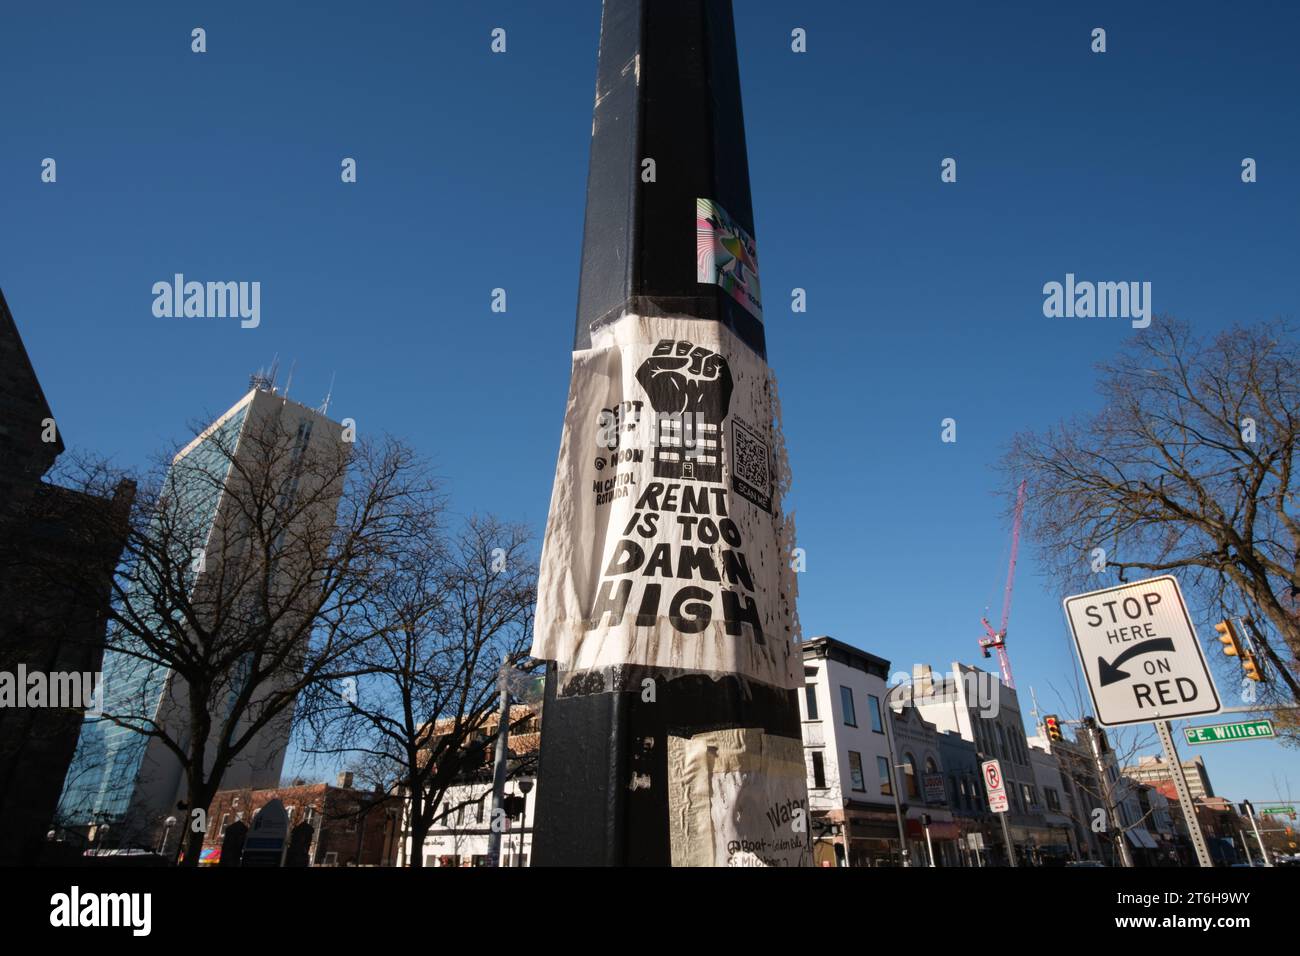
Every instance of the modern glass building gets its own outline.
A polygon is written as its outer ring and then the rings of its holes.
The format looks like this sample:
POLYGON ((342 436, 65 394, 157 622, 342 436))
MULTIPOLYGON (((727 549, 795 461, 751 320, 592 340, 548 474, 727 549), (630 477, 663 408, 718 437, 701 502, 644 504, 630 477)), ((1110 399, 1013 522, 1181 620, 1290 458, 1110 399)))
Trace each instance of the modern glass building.
MULTIPOLYGON (((185 709, 176 702, 186 698, 183 680, 140 643, 139 657, 131 653, 131 641, 111 634, 115 624, 110 624, 109 651, 105 654, 103 716, 87 717, 63 788, 58 823, 68 828, 108 827, 107 845, 155 847, 160 825, 185 795, 184 767, 164 741, 113 721, 112 716, 130 715, 136 721, 152 721, 164 729, 167 737, 185 749, 190 742, 185 709)), ((262 381, 175 457, 165 479, 164 494, 170 501, 165 513, 169 527, 150 538, 167 542, 173 566, 184 569, 189 593, 220 569, 211 562, 198 563, 193 555, 207 552, 210 539, 219 532, 223 508, 234 508, 227 490, 242 456, 256 455, 244 430, 277 420, 280 431, 296 435, 291 452, 295 464, 315 435, 319 441, 339 441, 341 427, 317 411, 286 399, 262 381)), ((265 729, 226 775, 223 787, 261 787, 277 785, 288 743, 288 727, 265 729)), ((130 574, 123 601, 140 620, 165 627, 157 601, 141 594, 130 574)), ((284 494, 294 494, 297 478, 293 476, 284 494)), ((213 714, 218 722, 230 713, 228 704, 224 713, 213 714)))

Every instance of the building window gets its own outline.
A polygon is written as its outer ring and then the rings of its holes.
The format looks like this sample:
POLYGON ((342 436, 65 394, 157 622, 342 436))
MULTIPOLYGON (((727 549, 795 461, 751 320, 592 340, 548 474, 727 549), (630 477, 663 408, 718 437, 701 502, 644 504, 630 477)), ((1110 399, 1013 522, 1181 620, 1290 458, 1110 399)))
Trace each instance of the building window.
POLYGON ((845 686, 841 686, 841 696, 844 724, 850 727, 857 727, 855 707, 851 688, 845 686))
POLYGON ((219 827, 218 836, 220 838, 224 838, 228 826, 229 816, 228 813, 222 815, 219 827))
POLYGON ((883 726, 880 702, 879 698, 874 695, 868 695, 869 699, 871 723, 873 732, 883 733, 883 726))
POLYGON ((889 762, 884 756, 877 756, 878 772, 881 780, 880 795, 892 796, 891 776, 889 762))
POLYGON ((1037 799, 1035 790, 1031 785, 1022 783, 1022 793, 1024 806, 1028 809, 1037 805, 1037 799))
POLYGON ((1050 811, 1060 812, 1060 805, 1059 796, 1056 790, 1052 788, 1045 788, 1045 793, 1047 805, 1050 811))
POLYGON ((848 752, 852 786, 853 791, 865 792, 865 780, 860 753, 853 751, 848 752))
POLYGON ((995 725, 997 739, 996 743, 997 747, 997 756, 1000 758, 1009 757, 1009 753, 1007 749, 1007 741, 1006 736, 1001 725, 995 725))
POLYGON ((824 759, 823 751, 812 751, 811 755, 814 787, 823 790, 826 786, 824 759))
POLYGON ((818 720, 818 713, 816 693, 816 686, 813 684, 807 684, 805 688, 806 711, 808 720, 818 720))
POLYGON ((910 753, 905 755, 905 760, 904 771, 906 775, 906 786, 905 793, 910 798, 918 798, 920 793, 918 781, 917 767, 915 759, 910 753))

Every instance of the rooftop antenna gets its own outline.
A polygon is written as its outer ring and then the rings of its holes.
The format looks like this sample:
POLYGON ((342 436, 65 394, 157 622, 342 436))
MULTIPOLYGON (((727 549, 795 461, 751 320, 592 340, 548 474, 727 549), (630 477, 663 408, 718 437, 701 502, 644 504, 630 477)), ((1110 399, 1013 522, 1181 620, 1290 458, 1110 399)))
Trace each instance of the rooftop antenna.
POLYGON ((318 407, 317 411, 323 415, 327 414, 332 395, 332 391, 336 374, 332 372, 329 390, 322 404, 318 407))
POLYGON ((283 391, 283 398, 288 399, 294 370, 296 366, 296 358, 291 364, 291 366, 286 384, 283 391))

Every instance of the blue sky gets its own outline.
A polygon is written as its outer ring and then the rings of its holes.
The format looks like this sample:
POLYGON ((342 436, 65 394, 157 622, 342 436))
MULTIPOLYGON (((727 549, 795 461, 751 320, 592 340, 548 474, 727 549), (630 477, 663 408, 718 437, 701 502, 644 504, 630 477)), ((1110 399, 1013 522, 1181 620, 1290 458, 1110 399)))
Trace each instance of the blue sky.
MULTIPOLYGON (((316 405, 336 374, 332 412, 406 437, 436 459, 459 511, 491 510, 543 529, 569 376, 600 4, 448 1, 435 4, 83 3, 9 8, 0 35, 0 280, 67 441, 133 466, 237 399, 257 366, 296 363, 291 397, 316 405), (192 278, 262 282, 262 325, 153 317, 151 285, 179 271, 192 278), (340 183, 341 158, 357 158, 359 182, 340 183), (506 28, 508 53, 490 53, 489 32, 506 28), (192 27, 207 29, 208 53, 190 52, 192 27), (58 183, 40 183, 42 158, 57 159, 58 183), (508 312, 489 311, 492 288, 507 289, 508 312)), ((1041 286, 1072 271, 1082 278, 1151 281, 1156 313, 1175 313, 1204 331, 1293 314, 1300 185, 1295 99, 1300 70, 1292 45, 1300 17, 1291 3, 1126 4, 770 2, 736 4, 741 70, 770 360, 781 382, 800 543, 808 552, 799 608, 806 634, 830 633, 898 664, 977 661, 981 614, 999 612, 1010 535, 995 464, 1013 433, 1096 407, 1092 367, 1138 333, 1122 320, 1044 318, 1041 286), (807 314, 785 308, 792 287, 808 289, 807 314), (940 443, 940 419, 957 418, 958 442, 940 443), (939 182, 942 158, 957 158, 958 182, 939 182), (808 30, 808 53, 790 52, 792 28, 808 30), (1258 160, 1259 182, 1239 181, 1245 156, 1258 160), (1107 53, 1090 53, 1090 31, 1107 29, 1107 53)), ((1035 687, 1044 711, 1068 710, 1075 664, 1059 602, 1023 548, 1009 642, 1019 688, 1035 687)), ((1274 779, 1300 788, 1300 753, 1254 742, 1203 749, 1216 788, 1230 796, 1276 799, 1274 779)))

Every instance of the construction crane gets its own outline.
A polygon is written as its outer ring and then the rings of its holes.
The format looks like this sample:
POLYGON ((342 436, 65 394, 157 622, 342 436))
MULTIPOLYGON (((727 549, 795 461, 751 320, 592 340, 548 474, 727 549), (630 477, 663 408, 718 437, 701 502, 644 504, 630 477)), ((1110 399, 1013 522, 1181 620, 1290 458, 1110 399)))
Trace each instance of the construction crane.
POLYGON ((985 658, 991 657, 990 648, 996 648, 1003 683, 1011 689, 1015 688, 1009 656, 1006 647, 1006 641, 1022 517, 1025 499, 1026 481, 1022 480, 1018 488, 1017 497, 1014 513, 1010 559, 1004 594, 1004 600, 1000 630, 994 631, 987 617, 981 618, 986 634, 979 642, 985 658))

